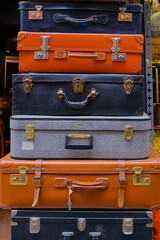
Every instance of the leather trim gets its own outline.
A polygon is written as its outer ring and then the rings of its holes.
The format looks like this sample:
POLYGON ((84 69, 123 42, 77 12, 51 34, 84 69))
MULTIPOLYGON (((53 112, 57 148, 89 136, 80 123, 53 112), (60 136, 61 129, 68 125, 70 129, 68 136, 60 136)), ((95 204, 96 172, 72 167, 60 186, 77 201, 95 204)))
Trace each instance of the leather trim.
MULTIPOLYGON (((123 208, 124 204, 125 194, 125 189, 127 181, 126 174, 125 176, 125 171, 121 171, 119 172, 118 187, 118 206, 119 208, 123 208)), ((125 167, 125 161, 121 160, 119 162, 119 168, 120 168, 124 169, 125 167)))
POLYGON ((37 160, 35 164, 35 168, 39 169, 35 171, 34 182, 34 200, 32 206, 33 207, 35 207, 36 206, 38 202, 40 197, 40 193, 43 182, 43 180, 41 176, 42 171, 40 170, 42 165, 43 160, 42 162, 42 160, 37 160))

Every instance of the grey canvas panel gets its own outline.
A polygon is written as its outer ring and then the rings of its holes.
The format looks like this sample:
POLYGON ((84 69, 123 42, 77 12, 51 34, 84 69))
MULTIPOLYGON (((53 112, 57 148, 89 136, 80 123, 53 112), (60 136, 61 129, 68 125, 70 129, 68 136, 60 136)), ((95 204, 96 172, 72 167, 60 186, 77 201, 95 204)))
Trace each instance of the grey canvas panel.
POLYGON ((13 158, 26 159, 99 159, 116 159, 114 160, 123 159, 140 159, 147 158, 149 154, 149 136, 151 125, 150 119, 145 113, 144 116, 136 117, 86 117, 88 118, 82 117, 68 117, 22 116, 11 116, 11 155, 13 158), (128 126, 133 126, 133 137, 130 141, 126 139, 124 129, 128 126), (26 138, 26 126, 32 126, 34 130, 34 136, 30 139, 26 138))

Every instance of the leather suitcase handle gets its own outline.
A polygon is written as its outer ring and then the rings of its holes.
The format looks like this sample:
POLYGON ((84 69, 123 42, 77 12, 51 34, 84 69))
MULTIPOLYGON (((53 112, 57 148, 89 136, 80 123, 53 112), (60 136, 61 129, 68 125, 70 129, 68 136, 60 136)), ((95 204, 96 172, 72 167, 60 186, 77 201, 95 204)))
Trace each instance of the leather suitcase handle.
POLYGON ((83 19, 79 19, 70 17, 69 15, 61 14, 58 13, 53 16, 53 19, 55 23, 69 22, 78 24, 82 24, 92 22, 102 24, 107 24, 109 19, 107 15, 97 15, 93 16, 83 19))
POLYGON ((78 52, 62 51, 55 51, 55 54, 54 52, 55 59, 61 59, 72 58, 76 58, 93 59, 99 61, 105 61, 106 59, 106 53, 104 52, 78 52))
POLYGON ((96 181, 94 182, 89 182, 73 181, 72 183, 72 187, 75 188, 98 188, 103 189, 108 187, 108 179, 96 179, 96 181))
POLYGON ((62 92, 64 91, 62 90, 64 89, 60 88, 57 94, 60 101, 64 100, 64 104, 65 103, 67 107, 74 109, 81 109, 86 107, 89 103, 91 99, 94 100, 98 94, 98 92, 96 92, 96 89, 91 89, 91 93, 89 94, 88 95, 84 101, 80 102, 73 102, 69 101, 66 94, 62 92))

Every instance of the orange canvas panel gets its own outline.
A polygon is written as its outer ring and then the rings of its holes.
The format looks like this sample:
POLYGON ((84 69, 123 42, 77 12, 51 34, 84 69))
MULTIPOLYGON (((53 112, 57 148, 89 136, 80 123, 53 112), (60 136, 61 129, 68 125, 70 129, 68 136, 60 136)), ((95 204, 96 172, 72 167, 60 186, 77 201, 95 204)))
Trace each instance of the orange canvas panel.
POLYGON ((159 191, 160 187, 160 158, 151 147, 150 150, 150 157, 145 160, 118 161, 102 160, 36 160, 15 160, 10 158, 9 154, 0 160, 0 206, 3 208, 32 208, 30 207, 40 208, 85 209, 160 209, 160 195, 159 191), (136 185, 134 180, 136 177, 136 185))
POLYGON ((45 72, 90 73, 95 73, 140 74, 142 69, 142 57, 144 40, 143 35, 139 35, 95 34, 50 33, 19 32, 17 41, 18 41, 17 49, 19 52, 19 72, 45 72))

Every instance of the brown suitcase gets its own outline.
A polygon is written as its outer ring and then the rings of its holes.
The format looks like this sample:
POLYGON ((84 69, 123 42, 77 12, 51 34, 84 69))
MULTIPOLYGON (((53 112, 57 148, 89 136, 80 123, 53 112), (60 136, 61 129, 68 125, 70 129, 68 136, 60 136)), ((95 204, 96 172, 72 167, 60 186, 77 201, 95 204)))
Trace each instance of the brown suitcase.
POLYGON ((0 160, 0 207, 5 208, 29 208, 33 207, 37 208, 72 209, 154 209, 160 209, 160 196, 159 192, 160 186, 160 158, 151 147, 150 150, 150 157, 145 160, 118 161, 100 160, 44 160, 46 161, 39 160, 35 161, 25 160, 15 160, 11 159, 9 154, 0 160))
POLYGON ((19 32, 18 37, 18 44, 17 49, 19 52, 19 72, 52 72, 85 73, 100 73, 133 74, 140 74, 142 69, 142 62, 143 44, 144 40, 143 35, 138 34, 136 35, 114 34, 85 34, 63 33, 49 33, 19 32))

